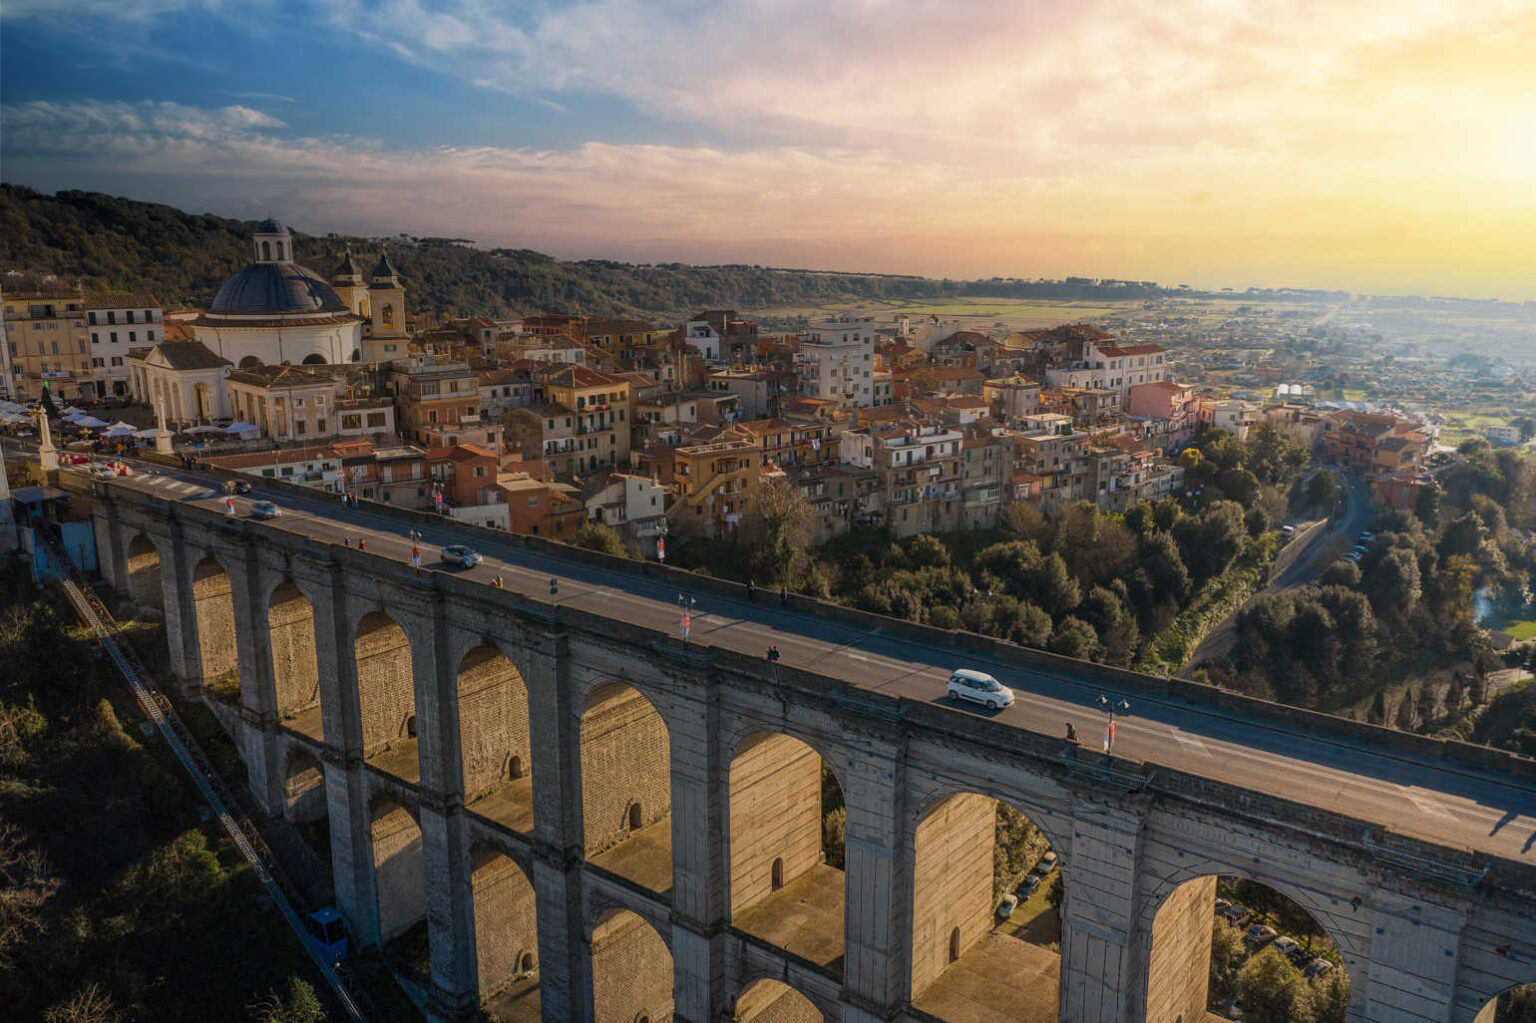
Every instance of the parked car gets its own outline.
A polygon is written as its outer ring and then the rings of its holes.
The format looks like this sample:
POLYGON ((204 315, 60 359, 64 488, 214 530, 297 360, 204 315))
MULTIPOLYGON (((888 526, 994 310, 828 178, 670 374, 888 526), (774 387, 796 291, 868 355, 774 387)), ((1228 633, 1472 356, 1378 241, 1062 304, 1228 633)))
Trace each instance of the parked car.
POLYGON ((1007 919, 1012 915, 1019 902, 1018 897, 1012 894, 1008 894, 1003 896, 1002 900, 997 908, 997 915, 1002 919, 1007 919))
POLYGON ((1366 553, 1368 553, 1369 548, 1361 544, 1357 544, 1351 548, 1351 551, 1362 556, 1366 553))
POLYGON ((1333 965, 1330 961, 1320 958, 1313 958, 1306 966, 1303 971, 1304 975, 1309 979, 1325 975, 1333 969, 1333 965))
POLYGON ((1011 705, 1015 700, 1014 693, 989 674, 968 669, 956 669, 948 680, 946 688, 947 695, 958 699, 971 700, 992 709, 999 709, 1011 705))
POLYGON ((1254 924, 1246 931, 1244 940, 1251 946, 1255 948, 1261 947, 1277 938, 1278 932, 1272 927, 1261 924, 1254 924))
POLYGON ((1282 936, 1275 939, 1272 945, 1273 948, 1289 958, 1300 948, 1299 943, 1287 936, 1282 936))
POLYGON ((243 480, 239 480, 234 483, 235 493, 242 495, 248 495, 252 493, 253 489, 252 485, 249 481, 243 480))
POLYGON ((1342 555, 1341 560, 1347 561, 1353 563, 1357 563, 1360 559, 1360 554, 1354 551, 1349 551, 1342 555))
POLYGON ((1043 877, 1047 876, 1055 870, 1058 864, 1058 855, 1052 851, 1048 851, 1040 858, 1033 871, 1043 877))
POLYGON ((275 503, 265 500, 259 500, 252 503, 250 513, 252 518, 263 520, 270 520, 280 515, 280 509, 275 503))
POLYGON ((1374 543, 1375 539, 1374 534, 1369 531, 1364 531, 1357 538, 1358 541, 1367 544, 1374 543))
POLYGON ((1297 531, 1294 525, 1287 524, 1282 526, 1280 531, 1283 537, 1288 538, 1292 537, 1297 531))
POLYGON ((451 545, 442 548, 440 556, 442 563, 467 568, 476 566, 483 560, 480 554, 467 546, 459 545, 451 545))
POLYGON ((1016 889, 1016 893, 1021 900, 1025 901, 1038 890, 1043 880, 1040 875, 1029 874, 1020 883, 1016 889))

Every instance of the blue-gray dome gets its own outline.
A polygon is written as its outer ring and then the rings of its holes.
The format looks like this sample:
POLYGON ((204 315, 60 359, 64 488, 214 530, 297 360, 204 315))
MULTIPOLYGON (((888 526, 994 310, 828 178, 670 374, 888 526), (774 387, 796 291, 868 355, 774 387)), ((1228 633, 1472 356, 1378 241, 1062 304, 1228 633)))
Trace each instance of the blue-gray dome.
POLYGON ((209 310, 213 313, 255 315, 347 313, 350 309, 323 278, 302 266, 287 262, 254 263, 230 277, 219 290, 209 310))

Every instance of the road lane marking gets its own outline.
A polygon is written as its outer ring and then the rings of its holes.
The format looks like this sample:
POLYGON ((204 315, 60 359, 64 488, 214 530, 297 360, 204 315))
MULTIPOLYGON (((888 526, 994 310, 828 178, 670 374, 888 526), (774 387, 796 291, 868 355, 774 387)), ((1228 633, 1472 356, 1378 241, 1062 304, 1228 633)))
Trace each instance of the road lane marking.
POLYGON ((1182 749, 1207 758, 1214 758, 1214 754, 1205 743, 1189 735, 1178 729, 1172 729, 1171 733, 1182 749))

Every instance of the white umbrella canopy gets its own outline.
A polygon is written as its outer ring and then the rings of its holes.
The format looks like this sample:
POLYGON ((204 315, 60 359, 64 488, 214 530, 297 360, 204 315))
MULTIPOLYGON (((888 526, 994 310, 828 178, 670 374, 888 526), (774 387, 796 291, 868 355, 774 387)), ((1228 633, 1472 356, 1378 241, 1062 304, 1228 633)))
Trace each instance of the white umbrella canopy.
POLYGON ((220 427, 209 425, 197 425, 189 428, 183 432, 190 434, 198 434, 217 433, 221 432, 220 427))
POLYGON ((243 433, 255 431, 259 433, 260 427, 256 425, 242 422, 236 422, 224 428, 223 432, 228 433, 243 433))
POLYGON ((152 427, 145 429, 137 430, 134 435, 136 438, 145 439, 155 439, 160 435, 160 431, 158 427, 152 427))
POLYGON ((74 426, 89 429, 99 429, 109 426, 107 422, 96 418, 92 416, 85 416, 71 420, 74 426))
POLYGON ((138 428, 125 422, 120 421, 113 424, 105 430, 104 436, 111 437, 119 437, 132 435, 137 432, 138 428))

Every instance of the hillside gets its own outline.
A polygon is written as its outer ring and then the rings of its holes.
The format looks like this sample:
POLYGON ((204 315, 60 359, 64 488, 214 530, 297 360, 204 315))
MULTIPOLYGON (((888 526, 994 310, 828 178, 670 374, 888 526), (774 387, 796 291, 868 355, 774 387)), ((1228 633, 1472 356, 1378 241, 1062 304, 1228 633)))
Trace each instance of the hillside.
MULTIPOLYGON (((407 282, 411 300, 442 314, 512 315, 539 311, 650 318, 667 324, 701 308, 817 304, 845 299, 941 296, 958 292, 957 284, 912 277, 805 272, 742 266, 635 265, 599 260, 568 262, 528 250, 474 250, 444 240, 399 238, 390 242, 390 257, 407 282)), ((0 185, 0 269, 48 271, 98 288, 152 290, 167 308, 207 304, 224 279, 249 261, 248 239, 255 224, 97 193, 66 191, 50 196, 21 186, 0 185)), ((337 236, 319 237, 294 232, 298 261, 326 273, 346 244, 351 243, 361 262, 378 250, 378 240, 337 236)))

